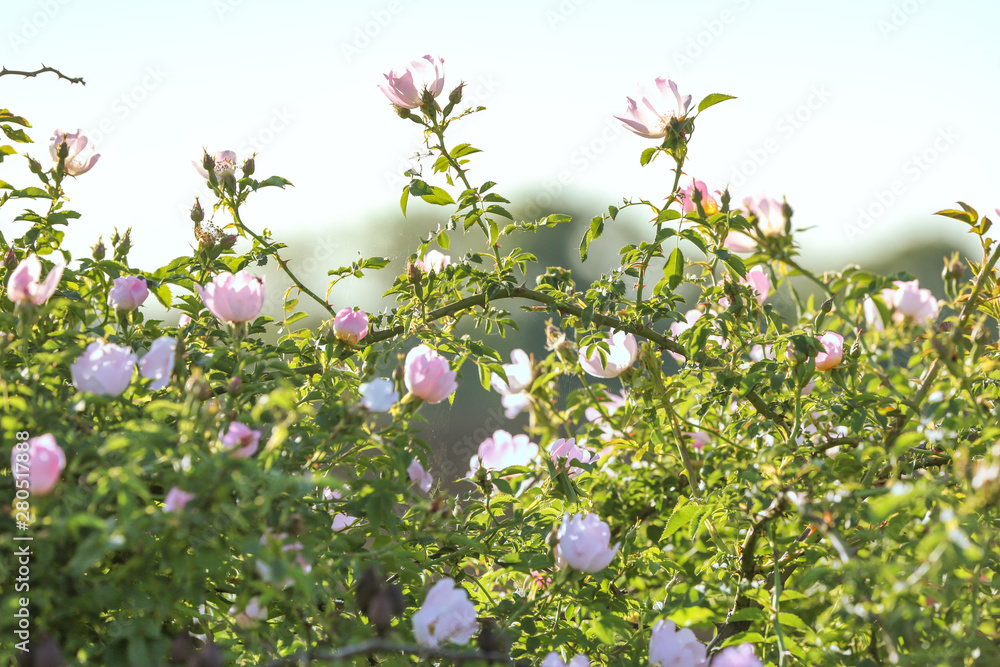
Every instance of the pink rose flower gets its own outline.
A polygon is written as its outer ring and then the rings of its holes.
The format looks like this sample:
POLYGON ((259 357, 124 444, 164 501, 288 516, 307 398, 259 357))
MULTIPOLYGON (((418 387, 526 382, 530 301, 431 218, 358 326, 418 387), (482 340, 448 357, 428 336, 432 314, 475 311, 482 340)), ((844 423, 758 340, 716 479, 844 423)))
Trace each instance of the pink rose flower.
POLYGON ((18 454, 25 454, 16 446, 12 449, 11 460, 12 475, 17 480, 23 479, 27 475, 29 482, 29 489, 31 494, 41 496, 49 494, 54 488, 66 464, 65 455, 52 434, 46 434, 26 441, 28 462, 18 462, 18 454))
POLYGON ((512 363, 501 365, 507 376, 506 382, 497 374, 492 374, 491 385, 494 390, 503 395, 510 395, 522 392, 530 386, 533 378, 533 367, 529 355, 521 349, 516 349, 511 352, 512 363))
MULTIPOLYGON (((235 151, 226 150, 213 154, 214 166, 213 170, 217 179, 221 181, 223 177, 234 174, 238 166, 238 159, 235 151)), ((209 175, 207 171, 204 167, 203 161, 191 161, 198 172, 204 179, 209 179, 209 175)))
POLYGON ((433 476, 423 468, 418 459, 414 458, 407 470, 408 475, 411 481, 417 484, 425 493, 430 491, 433 484, 433 476))
POLYGON ((447 360, 425 344, 421 344, 410 350, 406 357, 404 365, 404 382, 408 391, 415 396, 429 403, 439 403, 448 397, 457 389, 456 372, 451 370, 447 360))
POLYGON ((706 215, 712 215, 719 212, 720 208, 718 203, 711 194, 706 184, 702 181, 693 179, 691 185, 685 189, 681 191, 682 197, 681 201, 683 214, 688 214, 697 212, 697 208, 694 198, 694 193, 697 189, 701 196, 701 205, 706 215))
POLYGON ((569 439, 556 439, 549 447, 549 454, 559 470, 561 466, 565 468, 569 477, 574 478, 583 473, 585 469, 570 464, 575 461, 585 464, 594 463, 599 457, 591 452, 583 449, 576 444, 575 438, 569 439))
POLYGON ((605 339, 608 349, 603 360, 601 356, 603 351, 595 343, 581 350, 579 362, 584 371, 590 375, 603 378, 611 378, 616 377, 632 366, 638 355, 638 349, 634 334, 619 331, 611 331, 609 337, 605 339))
POLYGON ((745 233, 740 231, 729 231, 723 242, 724 247, 733 252, 742 253, 751 253, 756 252, 758 246, 756 241, 751 237, 745 233))
POLYGON ((765 236, 780 236, 785 234, 787 220, 784 214, 784 203, 769 197, 747 197, 742 201, 747 214, 756 218, 761 233, 765 236))
POLYGON ((657 139, 666 137, 668 122, 674 118, 684 118, 689 111, 692 99, 690 95, 682 97, 673 81, 661 77, 655 79, 653 87, 640 86, 638 101, 628 96, 626 110, 622 116, 614 116, 619 120, 632 132, 644 138, 657 139))
POLYGON ((651 667, 707 667, 708 663, 707 654, 707 647, 698 641, 691 629, 685 628, 678 631, 675 623, 670 620, 658 620, 653 627, 650 641, 649 656, 651 667))
POLYGON ((466 644, 478 627, 476 610, 463 588, 456 586, 452 579, 448 578, 439 581, 431 588, 422 606, 413 616, 414 632, 417 642, 423 647, 436 648, 442 643, 448 641, 460 644, 466 644))
POLYGON ((263 306, 265 294, 264 277, 259 278, 242 269, 238 274, 224 273, 218 274, 211 283, 204 287, 197 285, 195 287, 209 311, 220 320, 232 324, 247 322, 256 318, 263 306))
POLYGON ((131 311, 141 306, 149 295, 145 279, 134 276, 122 276, 114 280, 108 296, 108 304, 112 306, 118 311, 131 311))
POLYGON ((153 380, 150 389, 156 391, 165 388, 169 382, 170 376, 174 368, 177 339, 167 336, 162 336, 153 341, 149 352, 139 360, 139 371, 141 376, 147 379, 153 380))
POLYGON ((930 290, 920 288, 917 280, 911 281, 894 281, 895 289, 885 289, 882 293, 883 298, 889 306, 895 310, 893 320, 900 322, 906 320, 910 320, 921 326, 932 324, 937 317, 940 305, 930 290))
POLYGON ((437 250, 428 250, 422 258, 414 261, 414 266, 424 273, 440 273, 447 266, 451 265, 451 257, 442 253, 437 250))
POLYGON ((7 286, 8 298, 15 303, 31 303, 35 305, 42 305, 52 296, 56 289, 63 273, 64 267, 56 264, 46 277, 44 283, 39 283, 43 266, 35 254, 31 254, 22 260, 10 274, 7 286))
POLYGON ((830 331, 817 338, 824 347, 824 351, 817 354, 815 358, 815 366, 817 370, 825 371, 836 367, 842 359, 843 355, 843 337, 835 332, 830 331))
MULTIPOLYGON (((333 522, 331 527, 334 532, 340 532, 349 527, 359 519, 345 513, 331 511, 333 518, 333 522)), ((329 488, 325 488, 322 495, 324 499, 328 501, 333 500, 338 500, 342 499, 342 492, 338 490, 329 488)))
POLYGON ((541 667, 590 667, 590 660, 583 654, 579 654, 572 658, 568 663, 563 661, 559 653, 553 651, 548 654, 541 664, 541 667))
POLYGON ((500 471, 513 466, 528 466, 533 463, 539 452, 538 444, 530 442, 528 435, 521 434, 513 437, 509 432, 502 430, 496 430, 492 437, 486 439, 479 446, 477 455, 473 456, 470 461, 470 471, 467 476, 472 478, 480 467, 490 470, 500 471))
POLYGON ((196 495, 184 491, 174 485, 168 492, 164 500, 163 511, 169 513, 181 513, 184 509, 187 503, 194 499, 196 495))
POLYGON ((249 602, 244 609, 240 610, 234 605, 228 612, 234 617, 235 624, 244 629, 248 629, 256 626, 259 622, 268 620, 268 612, 266 606, 262 606, 258 597, 254 596, 249 602))
POLYGON ((760 306, 762 306, 766 300, 770 290, 770 282, 767 274, 761 266, 755 266, 747 272, 746 277, 740 280, 741 284, 747 286, 754 294, 760 306))
POLYGON ((501 399, 501 403, 504 408, 505 417, 509 419, 513 419, 530 406, 530 395, 526 392, 520 392, 515 394, 503 395, 501 399))
POLYGON ((724 649, 716 655, 712 663, 712 667, 763 667, 763 663, 755 656, 754 650, 751 644, 745 643, 738 646, 731 646, 724 649))
POLYGON ((340 340, 355 345, 369 333, 368 315, 363 311, 344 308, 338 312, 334 320, 333 327, 334 335, 340 340))
POLYGON ((102 341, 95 341, 90 343, 83 354, 71 366, 71 373, 74 385, 79 391, 101 395, 118 396, 128 387, 134 372, 137 356, 126 348, 102 341))
POLYGON ((261 431, 255 430, 242 423, 234 421, 230 423, 226 433, 220 438, 225 451, 229 451, 233 457, 240 458, 246 458, 251 456, 257 451, 260 438, 262 434, 261 431))
POLYGON ((594 573, 599 572, 608 566, 614 558, 620 546, 620 542, 613 547, 609 547, 610 539, 610 527, 596 515, 591 513, 584 518, 575 513, 572 517, 567 513, 557 532, 558 543, 555 548, 556 567, 561 568, 568 566, 581 572, 594 573))
POLYGON ((420 107, 425 91, 435 98, 442 92, 444 85, 444 67, 442 58, 426 55, 421 58, 412 61, 403 69, 394 69, 384 75, 387 83, 379 86, 382 91, 395 106, 403 108, 412 109, 420 107))
POLYGON ((192 318, 186 313, 182 313, 179 317, 178 322, 178 328, 186 327, 188 325, 192 322, 192 318))
MULTIPOLYGON (((870 296, 866 296, 863 302, 863 312, 867 325, 872 329, 879 332, 884 331, 884 323, 875 301, 870 296)), ((887 306, 892 309, 891 301, 887 301, 887 306)))
POLYGON ((88 138, 81 133, 79 129, 74 133, 67 133, 62 130, 57 129, 50 141, 50 154, 54 162, 59 162, 58 150, 61 144, 65 142, 69 150, 64 162, 64 169, 65 173, 74 177, 85 173, 95 166, 100 156, 99 154, 93 154, 86 158, 80 156, 88 145, 88 138))
POLYGON ((701 452, 707 445, 711 444, 712 440, 710 434, 700 430, 693 432, 685 432, 684 435, 691 437, 692 446, 697 452, 701 452))
POLYGON ((383 378, 375 378, 370 381, 359 385, 359 391, 361 395, 360 405, 371 412, 385 412, 391 409, 399 398, 399 394, 395 389, 395 385, 391 380, 383 378))

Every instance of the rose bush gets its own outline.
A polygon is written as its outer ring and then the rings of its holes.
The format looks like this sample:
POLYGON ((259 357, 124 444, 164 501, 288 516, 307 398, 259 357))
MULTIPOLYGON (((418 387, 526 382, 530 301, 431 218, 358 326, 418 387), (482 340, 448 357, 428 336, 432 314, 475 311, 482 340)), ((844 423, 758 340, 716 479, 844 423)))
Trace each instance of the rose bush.
POLYGON ((673 177, 657 196, 624 200, 593 217, 579 246, 582 260, 627 208, 652 221, 620 249, 619 261, 590 285, 579 286, 565 268, 541 266, 519 240, 570 222, 556 211, 534 220, 517 219, 493 181, 471 182, 468 163, 479 149, 447 143, 451 125, 464 117, 462 84, 445 96, 442 60, 428 56, 388 74, 382 88, 398 116, 419 126, 434 169, 410 170, 399 204, 439 207, 444 224, 423 230, 405 262, 371 257, 330 271, 333 283, 391 267, 396 276, 380 313, 329 302, 294 273, 265 222, 246 214, 259 189, 290 186, 283 177, 258 178, 256 161, 225 150, 194 161, 215 201, 191 208, 193 251, 155 268, 130 266, 127 230, 80 258, 63 246, 63 228, 81 216, 68 202, 98 165, 84 136, 56 131, 48 170, 37 160, 25 118, 0 110, 6 160, 25 156, 36 184, 1 184, 0 207, 26 206, 4 230, 0 354, 3 441, 8 451, 0 535, 6 545, 30 533, 30 581, 19 581, 14 560, 2 560, 0 633, 4 660, 100 665, 484 664, 555 665, 990 665, 1000 663, 1000 444, 1000 384, 995 341, 1000 248, 986 235, 993 222, 966 204, 940 212, 980 238, 983 256, 946 264, 946 299, 901 273, 881 277, 854 266, 817 276, 799 264, 793 211, 787 202, 749 196, 735 207, 725 184, 681 183, 699 116, 729 96, 709 94, 696 105, 665 77, 627 102, 622 120, 644 164, 673 177), (510 422, 481 430, 475 451, 447 452, 450 468, 441 464, 427 420, 474 383, 500 394, 510 422), (517 325, 508 307, 528 306, 523 335, 546 354, 496 348, 517 325), (294 287, 268 307, 262 265, 283 271, 294 287), (323 313, 323 322, 310 327, 301 297, 323 313), (464 235, 472 250, 446 255, 454 235, 464 235))

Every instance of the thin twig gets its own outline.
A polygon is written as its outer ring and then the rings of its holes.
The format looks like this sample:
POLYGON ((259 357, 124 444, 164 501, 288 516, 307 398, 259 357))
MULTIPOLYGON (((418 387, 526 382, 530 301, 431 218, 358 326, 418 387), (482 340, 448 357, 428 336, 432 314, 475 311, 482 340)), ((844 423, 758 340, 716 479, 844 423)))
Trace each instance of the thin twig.
POLYGON ((86 85, 83 77, 70 77, 65 75, 55 68, 49 67, 43 64, 41 68, 32 72, 27 71, 11 70, 4 67, 0 70, 0 76, 11 75, 19 75, 25 78, 31 77, 35 77, 40 74, 48 72, 55 73, 59 78, 64 79, 72 83, 78 83, 82 85, 86 85))

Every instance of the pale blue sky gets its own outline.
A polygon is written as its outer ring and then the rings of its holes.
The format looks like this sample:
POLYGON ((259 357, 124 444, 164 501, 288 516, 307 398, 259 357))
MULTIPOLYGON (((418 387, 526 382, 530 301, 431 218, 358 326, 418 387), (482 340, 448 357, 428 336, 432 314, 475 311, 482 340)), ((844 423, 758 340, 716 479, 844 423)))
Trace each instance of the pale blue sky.
MULTIPOLYGON (((958 225, 929 215, 961 198, 985 212, 1000 205, 996 84, 1000 54, 994 45, 1000 6, 977 1, 793 2, 773 0, 718 0, 704 3, 575 1, 482 3, 422 0, 269 3, 262 0, 213 0, 168 2, 7 0, 0 65, 32 70, 42 62, 87 80, 85 88, 47 76, 34 80, 0 79, 1 105, 31 119, 40 159, 54 127, 89 130, 102 156, 97 168, 67 186, 74 207, 85 214, 66 235, 76 255, 114 227, 134 227, 134 263, 149 271, 186 250, 192 239, 186 211, 201 187, 190 161, 200 159, 201 148, 258 151, 258 175, 281 174, 297 187, 259 194, 247 213, 249 225, 312 234, 332 249, 318 258, 333 268, 357 253, 381 254, 390 236, 366 234, 365 221, 396 208, 405 160, 420 144, 419 128, 396 117, 376 85, 390 67, 429 52, 446 60, 447 90, 464 80, 488 111, 465 121, 450 141, 470 141, 487 152, 475 156, 473 178, 494 180, 510 196, 565 178, 571 190, 611 204, 622 196, 663 197, 670 178, 665 161, 641 169, 637 156, 650 142, 626 133, 611 119, 639 83, 667 75, 696 99, 720 91, 740 98, 710 110, 699 123, 687 170, 716 189, 730 183, 735 198, 762 193, 789 197, 799 226, 818 226, 802 238, 807 258, 864 258, 920 227, 962 238, 958 225), (862 208, 874 213, 867 232, 857 225, 862 208)), ((392 228, 415 246, 423 229, 392 228)), ((5 160, 3 179, 26 183, 5 160)))

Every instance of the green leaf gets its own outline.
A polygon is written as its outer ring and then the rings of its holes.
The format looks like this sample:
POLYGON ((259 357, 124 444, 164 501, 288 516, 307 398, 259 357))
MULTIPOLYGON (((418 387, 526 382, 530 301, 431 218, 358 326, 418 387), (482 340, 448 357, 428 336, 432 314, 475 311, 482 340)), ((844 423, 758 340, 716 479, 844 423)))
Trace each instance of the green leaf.
POLYGON ((450 152, 452 157, 456 158, 480 152, 481 150, 473 147, 466 143, 462 143, 454 147, 450 152))
POLYGON ((262 187, 275 187, 273 186, 284 188, 285 185, 292 185, 292 183, 284 178, 279 176, 271 176, 263 181, 259 182, 255 190, 262 187))
POLYGON ((696 504, 684 501, 684 503, 677 506, 671 515, 664 530, 663 537, 668 537, 678 530, 686 525, 700 514, 702 508, 696 504))
POLYGON ((735 99, 735 96, 715 93, 707 96, 699 103, 698 108, 699 113, 708 108, 717 104, 731 99, 735 99))
POLYGON ((669 258, 664 268, 664 276, 668 279, 670 288, 673 291, 683 282, 684 258, 680 248, 675 248, 671 253, 669 258))
POLYGON ((31 143, 32 141, 23 130, 11 127, 7 125, 0 124, 0 127, 6 136, 13 141, 20 143, 31 143))
POLYGON ((441 206, 453 204, 455 203, 449 193, 440 187, 432 186, 421 180, 415 179, 409 186, 409 193, 418 196, 428 203, 441 206))
POLYGON ((445 250, 449 249, 450 243, 450 238, 446 232, 441 232, 436 236, 436 241, 441 248, 445 250))
POLYGON ((5 156, 15 154, 17 154, 17 150, 13 147, 9 145, 2 145, 0 148, 0 162, 2 162, 5 156))
POLYGON ((734 254, 723 248, 715 249, 715 254, 721 259, 736 273, 742 278, 746 278, 746 269, 742 260, 734 254))
POLYGON ((405 186, 403 189, 400 200, 400 205, 404 218, 406 217, 406 209, 410 190, 409 186, 405 186))
POLYGON ((640 163, 643 167, 648 164, 653 160, 658 149, 658 147, 650 147, 643 151, 640 157, 640 163))
POLYGON ((978 220, 978 216, 975 210, 968 207, 960 201, 959 204, 966 210, 945 209, 937 212, 934 214, 958 220, 970 225, 975 225, 978 220))
POLYGON ((29 122, 22 117, 12 114, 8 109, 0 109, 0 122, 7 123, 13 123, 28 127, 32 127, 29 122))
POLYGON ((164 283, 160 283, 160 284, 152 288, 152 292, 164 307, 170 308, 172 304, 172 296, 168 285, 164 283))

